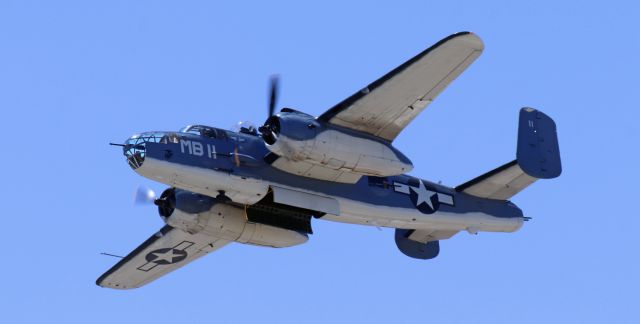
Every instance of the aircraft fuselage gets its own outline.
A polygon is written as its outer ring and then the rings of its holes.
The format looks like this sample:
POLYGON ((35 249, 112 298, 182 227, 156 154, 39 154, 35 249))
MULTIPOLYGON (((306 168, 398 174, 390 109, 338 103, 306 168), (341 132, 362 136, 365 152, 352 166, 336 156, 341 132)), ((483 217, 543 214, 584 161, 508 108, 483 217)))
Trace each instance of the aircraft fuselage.
POLYGON ((320 204, 324 206, 322 219, 346 223, 396 228, 478 232, 513 232, 519 229, 525 220, 520 209, 509 201, 485 199, 458 192, 451 188, 407 175, 380 177, 363 176, 354 184, 332 182, 299 176, 273 168, 264 157, 270 154, 261 137, 250 134, 228 132, 224 138, 215 138, 189 133, 173 133, 174 140, 165 143, 147 142, 144 162, 134 170, 141 175, 170 186, 213 197, 223 195, 240 205, 250 205, 262 200, 271 190, 282 190, 302 197, 302 203, 320 204))

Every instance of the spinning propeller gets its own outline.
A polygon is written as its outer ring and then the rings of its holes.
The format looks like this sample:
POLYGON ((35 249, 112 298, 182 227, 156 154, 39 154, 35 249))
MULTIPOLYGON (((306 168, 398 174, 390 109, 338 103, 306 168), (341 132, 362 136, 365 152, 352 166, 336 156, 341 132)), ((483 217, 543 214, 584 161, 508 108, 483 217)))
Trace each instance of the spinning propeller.
POLYGON ((143 186, 138 186, 138 187, 135 192, 134 197, 134 204, 137 205, 143 205, 153 203, 156 199, 156 193, 151 189, 147 187, 143 186))
POLYGON ((279 76, 275 75, 273 75, 270 79, 270 86, 269 109, 268 117, 270 117, 274 115, 275 109, 277 102, 278 91, 279 85, 279 76))
POLYGON ((264 140, 269 144, 274 143, 277 138, 277 135, 279 131, 279 126, 277 122, 277 117, 274 116, 276 106, 279 89, 279 78, 276 74, 270 78, 269 104, 268 109, 268 117, 263 126, 259 126, 258 130, 263 136, 264 140))
POLYGON ((153 204, 158 206, 159 214, 163 217, 169 217, 172 213, 175 208, 175 188, 171 188, 164 190, 158 199, 153 190, 147 187, 143 186, 139 186, 135 191, 134 200, 134 204, 139 205, 144 205, 153 204))

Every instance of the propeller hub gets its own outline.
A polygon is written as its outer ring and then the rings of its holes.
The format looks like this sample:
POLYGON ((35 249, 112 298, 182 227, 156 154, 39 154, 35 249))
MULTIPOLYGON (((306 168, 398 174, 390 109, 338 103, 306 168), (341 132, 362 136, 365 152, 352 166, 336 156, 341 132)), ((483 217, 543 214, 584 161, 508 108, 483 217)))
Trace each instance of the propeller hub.
POLYGON ((259 127, 259 131, 263 136, 264 141, 268 144, 271 145, 275 143, 280 132, 280 118, 276 115, 269 117, 265 122, 264 126, 259 127))
POLYGON ((159 198, 154 200, 154 204, 158 207, 158 211, 161 217, 168 218, 173 212, 175 210, 176 200, 175 188, 169 188, 164 191, 159 198))

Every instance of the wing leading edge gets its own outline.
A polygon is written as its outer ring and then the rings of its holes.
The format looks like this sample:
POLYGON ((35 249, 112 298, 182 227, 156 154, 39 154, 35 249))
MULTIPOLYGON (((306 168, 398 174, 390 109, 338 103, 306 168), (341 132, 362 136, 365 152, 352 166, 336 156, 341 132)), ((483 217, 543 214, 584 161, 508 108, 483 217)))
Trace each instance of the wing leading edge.
POLYGON ((140 287, 208 253, 217 250, 230 242, 203 234, 190 234, 167 225, 148 239, 137 248, 97 279, 96 284, 103 287, 118 289, 130 289, 140 287))
POLYGON ((392 141, 419 113, 425 109, 444 88, 463 72, 483 51, 484 45, 480 38, 471 32, 461 32, 450 36, 437 43, 333 107, 317 118, 329 123, 374 135, 388 141, 392 141))

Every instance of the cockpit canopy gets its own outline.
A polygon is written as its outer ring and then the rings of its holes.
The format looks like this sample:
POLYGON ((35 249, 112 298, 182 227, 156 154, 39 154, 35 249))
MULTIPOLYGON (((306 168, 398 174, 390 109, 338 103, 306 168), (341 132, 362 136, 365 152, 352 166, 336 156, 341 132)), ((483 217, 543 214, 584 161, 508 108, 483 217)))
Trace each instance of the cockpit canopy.
POLYGON ((257 129, 255 125, 252 122, 248 121, 240 121, 233 127, 233 131, 240 133, 256 136, 258 135, 257 129))
POLYGON ((223 130, 207 126, 201 125, 189 125, 182 128, 179 132, 193 134, 207 137, 211 138, 224 139, 228 138, 227 132, 223 130))

